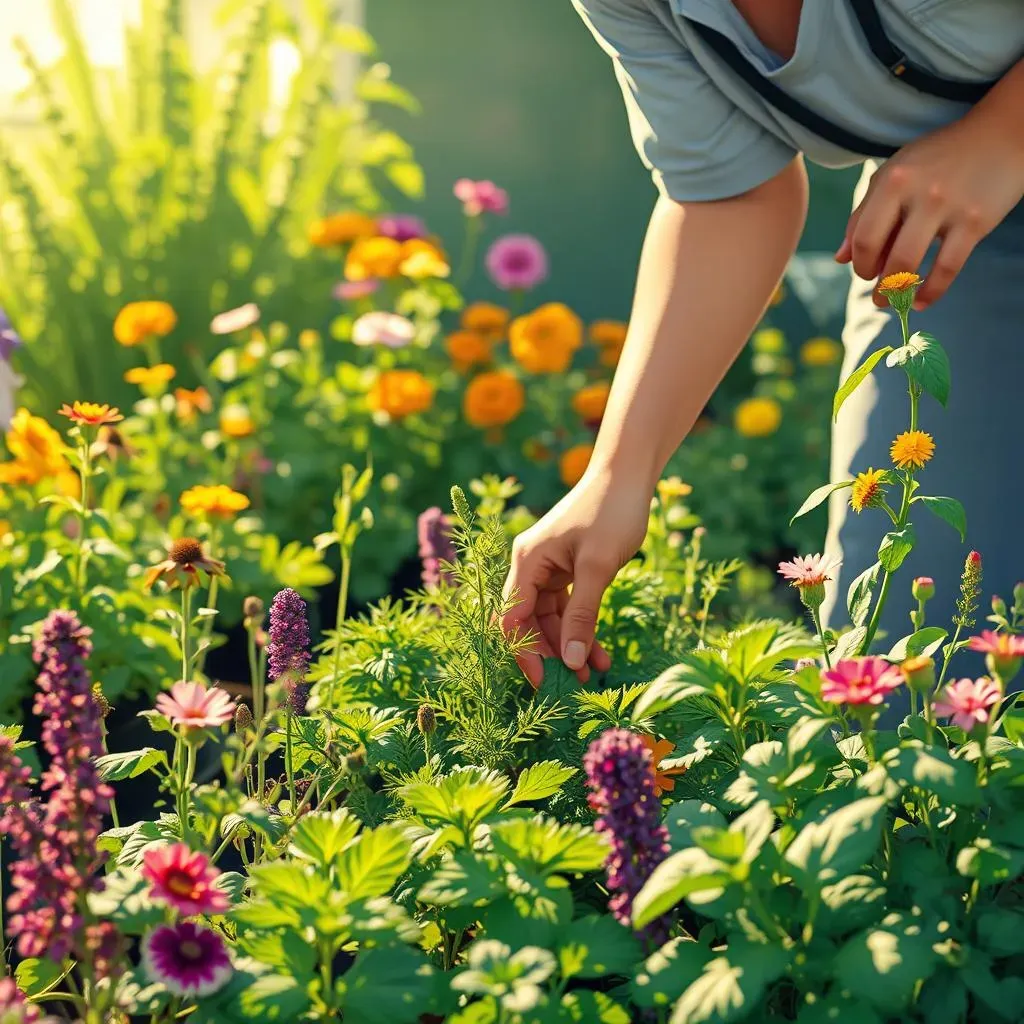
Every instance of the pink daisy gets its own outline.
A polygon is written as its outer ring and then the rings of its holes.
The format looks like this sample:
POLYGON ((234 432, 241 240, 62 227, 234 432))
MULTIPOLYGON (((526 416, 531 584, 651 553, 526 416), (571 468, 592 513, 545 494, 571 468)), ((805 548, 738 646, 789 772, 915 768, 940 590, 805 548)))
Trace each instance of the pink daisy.
POLYGON ((456 198, 462 202, 465 216, 474 217, 486 212, 502 215, 507 214, 509 205, 508 193, 489 180, 477 181, 463 178, 456 181, 453 191, 456 198))
POLYGON ((971 637, 967 646, 973 651, 1010 658, 1017 658, 1024 657, 1024 637, 998 633, 991 630, 984 630, 980 636, 971 637))
POLYGON ((798 556, 791 562, 784 561, 779 563, 778 572, 785 579, 790 581, 793 586, 800 588, 812 586, 819 586, 832 579, 831 573, 837 569, 840 563, 836 558, 819 554, 814 554, 806 556, 798 556))
POLYGON ((358 346, 384 345, 389 348, 396 349, 404 347, 412 341, 415 335, 415 325, 408 319, 400 315, 383 311, 375 311, 363 315, 354 322, 351 341, 358 346))
POLYGON ((377 222, 377 230, 379 235, 392 238, 400 242, 426 237, 428 232, 425 224, 422 219, 416 216, 407 214, 394 214, 380 217, 377 222))
POLYGON ((185 916, 222 913, 228 909, 229 901, 226 893, 214 885, 219 874, 202 852, 193 852, 184 842, 150 848, 145 852, 142 874, 150 883, 154 897, 173 907, 185 916))
POLYGON ((832 669, 822 671, 823 684, 821 695, 825 701, 855 705, 880 705, 887 694, 903 684, 904 678, 898 667, 891 664, 881 657, 874 656, 840 660, 832 669))
POLYGON ((159 694, 156 699, 156 709, 168 718, 173 725, 188 729, 214 728, 233 720, 235 707, 234 702, 224 690, 215 687, 208 690, 201 682, 179 681, 172 686, 169 694, 159 694))
POLYGON ((343 301, 352 301, 372 295, 379 289, 380 283, 377 279, 369 278, 361 281, 343 281, 336 285, 333 290, 334 297, 343 301))
POLYGON ((214 317, 210 324, 210 331, 216 335, 224 335, 239 332, 255 324, 260 318, 260 308, 254 303, 248 303, 244 305, 222 313, 214 317))
POLYGON ((530 290, 544 281, 548 274, 548 260, 546 252, 538 240, 528 235, 507 235, 495 241, 486 254, 485 263, 492 280, 502 291, 530 290))
POLYGON ((233 969, 226 945, 219 934, 194 922, 185 921, 174 925, 157 927, 142 942, 142 959, 144 970, 149 978, 162 984, 174 994, 187 998, 209 995, 221 989, 231 977, 233 969))
POLYGON ((968 732, 977 725, 988 723, 990 716, 989 709, 1001 700, 1001 687, 994 681, 987 678, 972 680, 964 678, 946 685, 934 703, 933 708, 936 716, 949 718, 953 724, 968 732))

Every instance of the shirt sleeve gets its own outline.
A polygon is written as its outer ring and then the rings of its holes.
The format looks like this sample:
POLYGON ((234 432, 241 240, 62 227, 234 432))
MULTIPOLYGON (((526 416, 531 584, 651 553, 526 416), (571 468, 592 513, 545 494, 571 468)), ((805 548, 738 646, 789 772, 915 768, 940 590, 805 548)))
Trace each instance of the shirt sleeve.
POLYGON ((744 193, 775 176, 797 155, 795 150, 762 127, 721 92, 693 56, 670 22, 672 16, 663 0, 654 0, 663 11, 655 12, 649 0, 571 0, 603 50, 611 57, 626 105, 634 145, 661 193, 679 202, 723 199, 744 193))

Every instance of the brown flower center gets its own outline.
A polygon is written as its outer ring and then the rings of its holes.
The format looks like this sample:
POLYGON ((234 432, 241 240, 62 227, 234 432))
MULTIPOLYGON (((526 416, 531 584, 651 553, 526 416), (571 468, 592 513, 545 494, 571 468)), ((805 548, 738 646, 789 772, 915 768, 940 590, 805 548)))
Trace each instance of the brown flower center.
POLYGON ((179 947, 179 952, 182 958, 189 961, 197 961, 201 959, 203 955, 203 950, 199 943, 191 940, 184 940, 179 947))
POLYGON ((190 537, 183 537, 172 544, 169 553, 171 560, 182 566, 188 566, 204 558, 201 544, 197 539, 190 537))

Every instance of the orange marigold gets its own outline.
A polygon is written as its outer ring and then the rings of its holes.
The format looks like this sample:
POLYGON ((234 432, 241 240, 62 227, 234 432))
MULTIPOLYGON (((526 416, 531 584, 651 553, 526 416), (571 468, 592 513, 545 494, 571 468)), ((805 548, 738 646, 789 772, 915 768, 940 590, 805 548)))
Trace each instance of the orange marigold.
POLYGON ((579 444, 565 451, 559 461, 560 476, 564 484, 570 488, 581 480, 588 466, 594 449, 592 444, 579 444))
POLYGON ((311 244, 318 247, 330 247, 349 243, 361 238, 375 235, 377 229, 376 222, 372 217, 356 211, 346 211, 325 217, 312 223, 308 231, 308 237, 311 244))
POLYGON ((492 303, 480 301, 468 305, 463 312, 461 318, 461 326, 465 329, 474 331, 482 335, 491 342, 501 341, 506 335, 510 319, 510 313, 506 308, 492 303))
POLYGON ((894 464, 901 470, 916 470, 922 468, 933 456, 935 449, 935 443, 930 434, 917 430, 912 430, 899 435, 892 444, 890 451, 890 455, 894 464))
POLYGON ((399 419, 410 415, 427 411, 432 405, 434 394, 434 386, 424 375, 415 370, 403 369, 397 369, 382 372, 373 385, 368 395, 368 405, 372 411, 385 414, 394 419, 399 419))
POLYGON ((610 383, 602 381, 583 387, 573 396, 572 405, 575 412, 587 423, 599 422, 604 414, 610 392, 610 383))
POLYGON ((180 503, 183 510, 192 515, 207 515, 218 518, 227 518, 249 507, 250 502, 247 496, 223 484, 209 486, 197 485, 183 492, 180 497, 180 503))
POLYGON ((570 366, 574 353, 582 344, 583 328, 582 321, 569 307, 561 303, 547 303, 531 313, 517 318, 510 326, 509 336, 511 355, 523 368, 532 373, 562 373, 570 366))
POLYGON ((219 418, 220 431, 224 436, 235 439, 246 438, 255 432, 255 423, 246 405, 236 403, 224 407, 221 411, 219 418))
POLYGON ((176 414, 181 422, 190 422, 195 419, 197 413, 208 413, 212 411, 213 405, 211 396, 205 387, 200 386, 194 390, 179 387, 175 389, 174 394, 176 405, 176 414))
POLYGON ((655 796, 659 797, 665 792, 671 792, 675 787, 675 779, 671 777, 686 772, 686 767, 661 768, 661 761, 675 749, 675 745, 666 739, 655 740, 653 736, 641 733, 640 738, 643 744, 651 754, 651 770, 655 780, 655 796))
POLYGON ((898 292, 919 286, 923 281, 917 273, 903 271, 890 274, 886 276, 879 282, 878 290, 884 294, 898 292))
POLYGON ((404 257, 402 243, 392 238, 381 236, 356 239, 349 251, 345 263, 344 273, 347 280, 352 281, 393 278, 399 275, 399 269, 404 257))
POLYGON ((477 428, 490 428, 503 426, 511 422, 522 412, 525 402, 525 391, 522 384, 514 374, 506 370, 480 373, 468 385, 464 397, 463 408, 466 421, 477 428))
POLYGON ((88 426, 97 426, 119 422, 124 419, 118 408, 105 404, 86 402, 76 400, 70 406, 66 403, 62 405, 59 414, 67 417, 77 424, 88 426))
POLYGON ((414 238, 401 243, 399 269, 400 273, 412 279, 443 278, 450 274, 450 266, 445 255, 439 247, 426 239, 414 238))
POLYGON ((445 349, 457 370, 465 372, 474 366, 488 363, 491 359, 491 345, 487 338, 476 330, 464 330, 453 331, 445 340, 445 349))
POLYGON ((171 333, 177 322, 177 316, 172 306, 165 301, 136 301, 125 305, 117 315, 113 329, 115 338, 121 345, 132 346, 140 344, 150 337, 161 337, 171 333))
POLYGON ((7 448, 16 463, 20 463, 20 468, 7 471, 18 478, 18 482, 35 483, 44 478, 61 476, 71 468, 65 455, 65 444, 60 434, 41 417, 33 416, 26 408, 19 408, 12 419, 5 437, 7 448))

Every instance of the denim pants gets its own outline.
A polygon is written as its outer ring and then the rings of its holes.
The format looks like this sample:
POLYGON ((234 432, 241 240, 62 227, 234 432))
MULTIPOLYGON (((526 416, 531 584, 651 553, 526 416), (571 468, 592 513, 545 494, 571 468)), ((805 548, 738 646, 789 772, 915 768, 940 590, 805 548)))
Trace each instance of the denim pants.
MULTIPOLYGON (((1014 583, 1024 577, 1024 537, 1020 515, 1024 504, 1024 456, 1022 450, 1024 406, 1024 202, 977 247, 945 296, 926 311, 910 313, 910 330, 929 332, 940 342, 950 358, 952 383, 947 409, 926 394, 921 398, 919 428, 934 436, 935 456, 918 474, 921 494, 957 498, 966 509, 966 541, 918 502, 912 508, 916 547, 893 577, 889 599, 879 627, 886 633, 874 650, 885 654, 892 642, 910 632, 911 582, 917 575, 934 577, 937 594, 928 607, 927 624, 949 626, 956 602, 965 559, 971 548, 981 552, 985 572, 976 629, 985 628, 992 595, 1001 595, 1010 605, 1014 583)), ((910 428, 906 375, 898 368, 886 368, 884 359, 844 406, 833 430, 831 481, 840 481, 866 469, 891 467, 889 448, 894 437, 910 428)), ((884 510, 851 511, 848 488, 832 495, 826 549, 844 559, 836 584, 831 585, 823 614, 833 628, 847 624, 846 599, 851 581, 876 561, 880 540, 891 524, 884 510)), ((871 300, 871 284, 854 278, 846 310, 844 380, 874 348, 902 343, 898 318, 890 311, 876 309, 871 300)), ((978 660, 963 653, 953 669, 961 674, 982 669, 978 660)), ((858 202, 874 168, 868 165, 856 193, 858 202)), ((899 500, 897 488, 890 488, 890 505, 899 500)))

